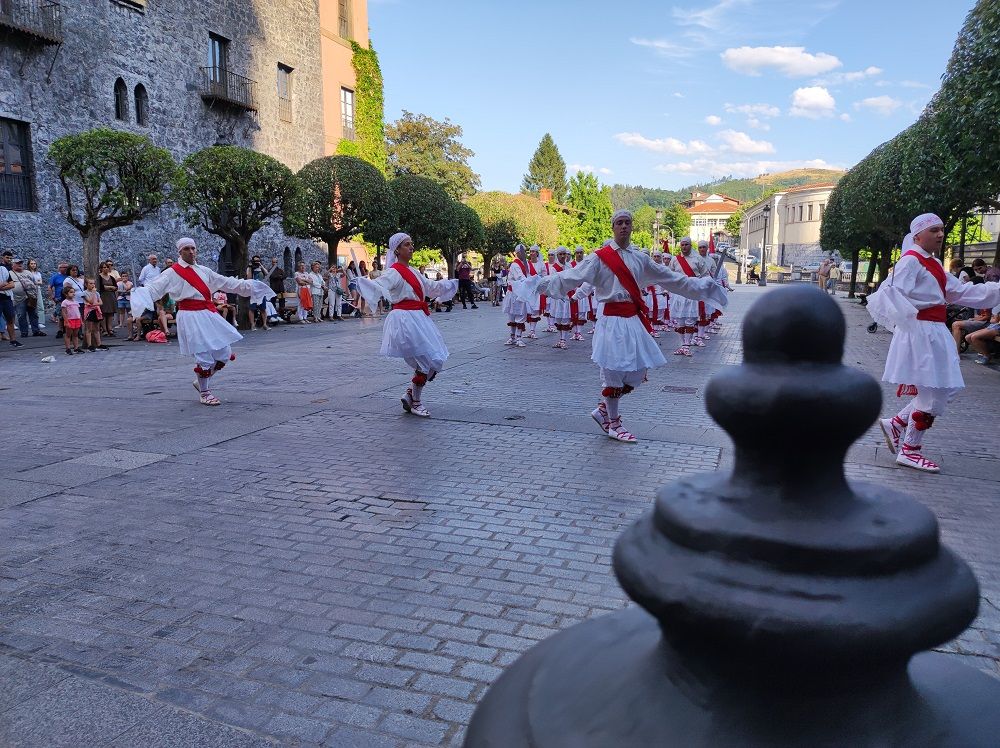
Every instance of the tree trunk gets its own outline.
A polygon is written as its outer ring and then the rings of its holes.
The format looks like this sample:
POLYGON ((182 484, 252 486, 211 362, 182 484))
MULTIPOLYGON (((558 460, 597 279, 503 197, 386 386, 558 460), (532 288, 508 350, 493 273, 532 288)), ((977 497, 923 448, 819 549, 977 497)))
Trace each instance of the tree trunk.
POLYGON ((83 235, 83 266, 81 275, 88 277, 96 277, 98 273, 98 267, 100 263, 100 244, 103 231, 101 228, 91 226, 83 235))
POLYGON ((888 271, 889 267, 892 263, 892 246, 889 245, 882 248, 881 251, 878 268, 879 268, 879 287, 885 281, 888 275, 888 271))
POLYGON ((959 252, 958 256, 964 266, 965 263, 965 252, 967 229, 967 216, 963 216, 960 238, 959 252))
POLYGON ((447 278, 451 279, 456 277, 455 270, 458 252, 453 250, 444 250, 442 253, 446 262, 447 270, 447 278))
POLYGON ((335 237, 331 237, 326 240, 328 247, 328 267, 337 267, 337 250, 339 246, 339 238, 335 237))
POLYGON ((851 270, 850 286, 848 298, 855 298, 856 293, 857 273, 860 256, 860 248, 854 248, 851 252, 852 269, 851 270))
POLYGON ((871 255, 868 268, 866 273, 865 286, 864 292, 867 294, 872 287, 876 266, 876 262, 880 261, 883 250, 881 246, 876 245, 871 247, 871 255))
MULTIPOLYGON (((245 278, 245 272, 248 266, 248 239, 237 235, 231 239, 233 251, 233 257, 232 261, 236 277, 245 278)), ((239 296, 237 300, 237 318, 240 325, 246 330, 250 325, 250 316, 249 301, 247 297, 239 296)))

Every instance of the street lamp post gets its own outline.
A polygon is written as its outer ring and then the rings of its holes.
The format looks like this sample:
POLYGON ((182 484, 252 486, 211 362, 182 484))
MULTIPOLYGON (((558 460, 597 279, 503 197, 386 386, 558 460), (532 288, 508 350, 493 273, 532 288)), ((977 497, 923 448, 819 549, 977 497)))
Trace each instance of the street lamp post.
POLYGON ((766 204, 762 209, 762 213, 764 218, 764 228, 761 252, 761 266, 758 283, 759 286, 766 286, 767 262, 767 250, 768 228, 769 215, 771 210, 770 205, 766 204))
POLYGON ((663 216, 664 215, 662 210, 655 210, 655 217, 653 226, 654 232, 654 249, 659 248, 659 231, 662 226, 663 216))

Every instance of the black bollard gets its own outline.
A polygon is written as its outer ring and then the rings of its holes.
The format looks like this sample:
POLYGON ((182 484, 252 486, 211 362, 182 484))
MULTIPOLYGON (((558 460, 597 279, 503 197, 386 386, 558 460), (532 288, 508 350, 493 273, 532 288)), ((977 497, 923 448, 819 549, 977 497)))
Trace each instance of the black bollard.
POLYGON ((473 716, 465 741, 466 748, 678 746, 1000 746, 1000 681, 929 649, 956 637, 976 617, 979 588, 968 566, 940 543, 936 519, 927 508, 904 495, 873 484, 848 485, 842 469, 847 449, 880 414, 881 388, 867 373, 841 365, 845 324, 837 303, 813 287, 783 287, 768 294, 749 310, 743 329, 744 363, 716 374, 705 393, 709 413, 733 438, 736 460, 731 474, 707 474, 678 481, 659 490, 654 509, 619 536, 613 566, 625 592, 640 605, 574 626, 529 650, 490 688, 473 716))

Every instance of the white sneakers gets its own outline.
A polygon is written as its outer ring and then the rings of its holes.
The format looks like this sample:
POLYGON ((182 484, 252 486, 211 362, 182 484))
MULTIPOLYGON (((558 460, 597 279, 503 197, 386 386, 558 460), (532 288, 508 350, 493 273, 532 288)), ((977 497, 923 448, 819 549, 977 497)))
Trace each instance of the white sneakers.
POLYGON ((526 345, 523 340, 519 337, 515 339, 514 345, 517 347, 526 347, 526 345))

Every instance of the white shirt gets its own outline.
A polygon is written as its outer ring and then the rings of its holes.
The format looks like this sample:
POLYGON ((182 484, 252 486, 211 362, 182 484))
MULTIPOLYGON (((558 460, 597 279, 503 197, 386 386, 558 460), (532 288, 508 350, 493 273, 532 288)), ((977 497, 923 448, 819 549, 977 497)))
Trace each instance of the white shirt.
MULTIPOLYGON (((154 309, 154 302, 167 295, 175 302, 186 300, 204 300, 203 295, 176 272, 164 270, 143 287, 133 289, 130 299, 133 317, 138 317, 146 309, 154 309)), ((179 258, 175 264, 184 267, 192 267, 205 284, 211 294, 219 290, 251 298, 251 303, 262 303, 263 298, 273 296, 273 291, 264 282, 248 279, 240 279, 221 275, 202 265, 189 265, 179 258)))
MULTIPOLYGON (((710 278, 690 278, 663 265, 654 263, 650 257, 633 245, 623 249, 613 241, 608 245, 618 252, 641 289, 649 285, 658 284, 670 292, 692 299, 704 299, 722 307, 728 305, 728 295, 710 278)), ((595 287, 598 301, 604 303, 631 300, 631 296, 608 267, 596 253, 592 253, 574 267, 541 279, 537 285, 538 292, 550 295, 560 295, 577 288, 586 282, 595 287)))
MULTIPOLYGON (((0 287, 10 281, 10 273, 4 264, 0 264, 0 287)), ((0 294, 13 298, 13 289, 12 288, 0 292, 0 294)))
POLYGON ((144 286, 149 282, 157 278, 162 272, 160 267, 149 264, 146 264, 140 272, 138 279, 138 286, 144 286))
POLYGON ((422 286, 423 295, 418 297, 411 286, 394 267, 390 267, 374 281, 362 276, 358 277, 359 287, 363 295, 370 305, 374 306, 380 296, 394 304, 403 300, 413 300, 424 301, 424 297, 432 299, 451 298, 458 290, 458 279, 442 280, 430 280, 411 267, 412 274, 422 286))
POLYGON ((307 275, 311 295, 321 295, 322 293, 324 282, 321 274, 319 273, 310 271, 307 275))

